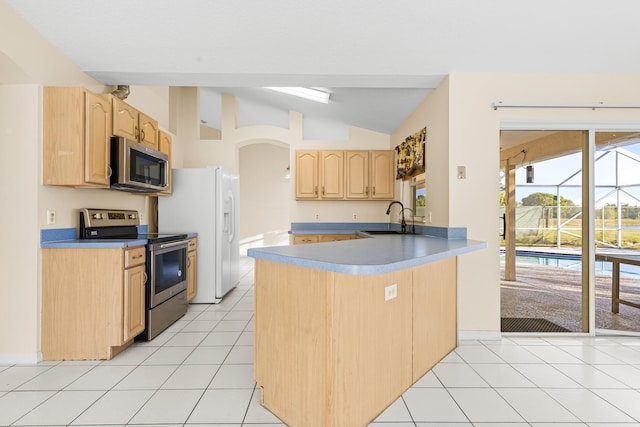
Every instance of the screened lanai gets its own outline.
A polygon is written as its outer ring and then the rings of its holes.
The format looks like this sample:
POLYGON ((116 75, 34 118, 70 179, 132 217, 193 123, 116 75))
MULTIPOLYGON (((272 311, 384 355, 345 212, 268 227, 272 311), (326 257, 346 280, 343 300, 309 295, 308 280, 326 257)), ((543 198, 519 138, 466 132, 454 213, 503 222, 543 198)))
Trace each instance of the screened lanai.
POLYGON ((634 133, 598 132, 595 139, 593 196, 595 209, 587 215, 583 212, 582 203, 584 191, 582 148, 587 137, 587 131, 506 131, 501 134, 502 159, 500 224, 501 242, 501 315, 503 332, 587 332, 589 303, 595 305, 595 331, 623 331, 627 333, 640 332, 640 266, 632 264, 636 256, 640 265, 640 138, 634 133), (592 242, 596 258, 594 283, 584 283, 582 261, 584 248, 583 235, 586 221, 592 221, 595 234, 592 242), (611 256, 622 257, 623 263, 609 261, 611 256), (589 300, 590 293, 596 296, 589 300))

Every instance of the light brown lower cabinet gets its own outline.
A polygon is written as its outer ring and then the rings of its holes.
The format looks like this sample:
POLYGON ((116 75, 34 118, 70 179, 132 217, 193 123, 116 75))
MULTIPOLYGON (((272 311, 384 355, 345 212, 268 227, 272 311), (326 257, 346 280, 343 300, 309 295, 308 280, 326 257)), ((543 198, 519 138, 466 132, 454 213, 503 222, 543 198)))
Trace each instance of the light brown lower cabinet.
POLYGON ((349 275, 284 264, 260 259, 255 259, 255 378, 261 390, 261 404, 290 426, 316 427, 366 426, 425 373, 456 346, 456 257, 421 266, 381 275, 349 275), (396 285, 397 297, 386 300, 385 287, 396 285))
POLYGON ((337 241, 357 239, 361 237, 354 234, 297 234, 290 237, 291 244, 304 244, 337 241))
POLYGON ((191 301, 195 296, 197 292, 197 251, 196 253, 197 245, 197 238, 189 239, 187 257, 187 302, 191 301))
POLYGON ((110 359, 133 342, 134 337, 145 329, 145 301, 146 277, 145 270, 146 250, 144 246, 131 248, 97 248, 85 249, 79 248, 42 249, 42 323, 41 348, 43 360, 91 360, 110 359))
POLYGON ((457 270, 457 256, 436 262, 426 264, 413 268, 413 368, 414 382, 419 379, 457 346, 457 288, 456 284, 457 270))

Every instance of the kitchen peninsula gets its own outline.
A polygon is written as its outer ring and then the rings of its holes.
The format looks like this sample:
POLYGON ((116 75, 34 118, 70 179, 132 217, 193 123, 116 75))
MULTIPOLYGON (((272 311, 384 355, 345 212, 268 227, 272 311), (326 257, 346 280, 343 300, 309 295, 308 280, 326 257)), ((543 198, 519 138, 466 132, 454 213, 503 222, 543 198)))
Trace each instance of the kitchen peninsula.
POLYGON ((485 248, 485 243, 465 239, 449 239, 420 235, 369 235, 357 232, 363 238, 333 242, 250 249, 247 254, 255 259, 255 341, 254 374, 261 391, 261 403, 289 426, 366 426, 439 361, 456 347, 456 328, 457 256, 485 248))

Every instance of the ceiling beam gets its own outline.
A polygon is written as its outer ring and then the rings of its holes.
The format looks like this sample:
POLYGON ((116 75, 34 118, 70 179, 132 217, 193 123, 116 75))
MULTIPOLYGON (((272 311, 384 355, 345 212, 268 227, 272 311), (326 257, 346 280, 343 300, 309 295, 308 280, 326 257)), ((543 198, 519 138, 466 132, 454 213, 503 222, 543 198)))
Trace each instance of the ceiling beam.
MULTIPOLYGON (((503 167, 507 159, 515 159, 515 157, 520 156, 520 160, 526 163, 542 161, 579 152, 581 151, 583 139, 587 137, 587 130, 567 130, 556 132, 552 134, 526 142, 516 146, 501 150, 500 155, 501 166, 503 167), (526 159, 523 153, 523 149, 526 153, 526 159)), ((623 143, 629 139, 638 136, 638 133, 632 132, 596 132, 596 146, 609 145, 618 145, 623 143)))

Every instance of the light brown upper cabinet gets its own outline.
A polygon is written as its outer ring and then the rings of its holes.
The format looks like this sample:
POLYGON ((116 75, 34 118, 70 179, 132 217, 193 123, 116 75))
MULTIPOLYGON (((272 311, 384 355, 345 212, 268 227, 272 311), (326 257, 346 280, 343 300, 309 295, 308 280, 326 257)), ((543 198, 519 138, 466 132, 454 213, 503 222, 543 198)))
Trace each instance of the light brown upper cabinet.
POLYGON ((299 200, 315 200, 319 199, 318 184, 318 175, 319 153, 315 150, 296 150, 295 177, 296 199, 299 200))
POLYGON ((109 162, 112 119, 110 101, 106 96, 94 94, 80 87, 44 87, 43 92, 43 184, 48 185, 55 185, 81 187, 109 187, 110 173, 109 162))
POLYGON ((344 151, 320 151, 320 199, 344 199, 344 151))
POLYGON ((375 151, 370 151, 370 183, 371 185, 370 198, 378 200, 390 200, 394 199, 395 189, 395 159, 393 150, 377 150, 375 151))
POLYGON ((394 150, 359 151, 296 150, 296 200, 392 200, 394 196, 394 150))
POLYGON ((168 185, 167 189, 157 194, 161 195, 170 195, 172 190, 172 175, 171 171, 172 165, 172 139, 171 135, 163 131, 158 131, 158 140, 159 146, 158 150, 168 156, 168 166, 169 170, 168 179, 168 185))
POLYGON ((296 200, 337 200, 344 199, 344 151, 314 150, 296 150, 296 200))
POLYGON ((141 143, 156 150, 159 150, 158 131, 158 122, 152 118, 134 108, 115 96, 111 96, 113 105, 113 134, 119 136, 125 137, 141 143))
POLYGON ((369 199, 370 194, 369 175, 369 151, 346 151, 346 164, 347 168, 346 179, 346 199, 369 199))

